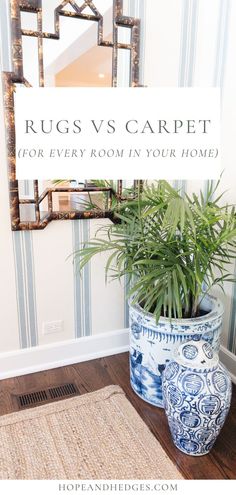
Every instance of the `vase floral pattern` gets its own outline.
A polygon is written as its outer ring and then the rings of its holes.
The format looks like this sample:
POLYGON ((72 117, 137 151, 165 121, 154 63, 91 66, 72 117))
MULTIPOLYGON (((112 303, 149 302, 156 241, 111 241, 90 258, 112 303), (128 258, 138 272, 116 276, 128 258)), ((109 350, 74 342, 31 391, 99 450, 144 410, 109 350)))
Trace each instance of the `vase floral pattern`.
POLYGON ((130 310, 129 314, 130 322, 130 367, 131 385, 134 391, 144 400, 158 407, 163 407, 162 384, 162 375, 166 366, 173 358, 174 349, 184 342, 193 339, 198 340, 202 338, 211 344, 214 350, 219 351, 220 341, 220 337, 222 326, 223 306, 219 300, 209 296, 205 296, 202 307, 205 311, 210 311, 204 316, 191 319, 170 319, 161 317, 157 325, 154 317, 150 314, 143 311, 139 305, 134 305, 130 301, 130 310))
POLYGON ((193 340, 185 344, 181 344, 175 354, 174 360, 168 364, 163 374, 163 391, 164 405, 171 433, 174 443, 178 449, 189 455, 198 456, 207 454, 211 449, 218 436, 227 416, 230 407, 231 395, 232 390, 230 376, 224 367, 219 363, 219 359, 217 353, 213 351, 211 345, 203 340, 197 342, 193 340))

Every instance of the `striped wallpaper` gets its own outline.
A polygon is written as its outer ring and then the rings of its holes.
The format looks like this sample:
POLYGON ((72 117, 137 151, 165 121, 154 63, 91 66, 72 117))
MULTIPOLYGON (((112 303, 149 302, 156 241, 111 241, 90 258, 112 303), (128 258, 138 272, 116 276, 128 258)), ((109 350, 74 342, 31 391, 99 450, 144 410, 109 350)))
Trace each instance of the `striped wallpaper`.
MULTIPOLYGON (((66 259, 80 243, 94 236, 95 229, 105 221, 90 221, 56 222, 48 226, 44 232, 10 232, 9 213, 6 201, 7 197, 7 180, 6 171, 1 170, 0 187, 0 221, 5 233, 0 250, 0 270, 4 275, 0 281, 2 312, 10 330, 7 335, 0 335, 1 351, 7 351, 77 338, 121 328, 128 325, 128 307, 124 297, 125 290, 118 283, 105 285, 103 272, 105 257, 101 257, 87 266, 82 276, 76 272, 71 259, 66 259), (61 333, 43 336, 43 321, 63 320, 64 326, 61 333)), ((223 189, 230 188, 229 201, 236 201, 232 187, 235 180, 233 138, 232 126, 233 122, 232 105, 229 99, 230 90, 236 88, 236 75, 234 70, 236 47, 235 23, 236 19, 236 4, 228 0, 147 0, 127 0, 126 7, 132 15, 140 16, 142 20, 142 47, 141 81, 146 86, 220 86, 222 90, 222 112, 225 123, 223 137, 223 166, 226 172, 223 178, 223 189)), ((224 333, 224 344, 236 355, 236 287, 227 286, 224 300, 226 308, 226 317, 224 333)), ((193 184, 175 180, 174 186, 189 191, 200 187, 204 189, 207 185, 201 181, 193 184)), ((9 68, 9 61, 3 49, 2 57, 4 68, 9 68)))
POLYGON ((32 244, 32 234, 29 232, 14 232, 12 234, 15 258, 15 267, 16 287, 18 314, 20 347, 23 348, 35 346, 38 344, 38 330, 36 308, 35 281, 34 272, 34 254, 32 244))
MULTIPOLYGON (((74 265, 74 297, 75 319, 75 338, 91 335, 92 331, 91 324, 91 292, 90 287, 91 281, 90 264, 87 264, 81 276, 74 265)), ((81 243, 87 242, 90 237, 90 221, 86 220, 82 222, 77 221, 73 222, 73 251, 75 251, 81 247, 81 243)))

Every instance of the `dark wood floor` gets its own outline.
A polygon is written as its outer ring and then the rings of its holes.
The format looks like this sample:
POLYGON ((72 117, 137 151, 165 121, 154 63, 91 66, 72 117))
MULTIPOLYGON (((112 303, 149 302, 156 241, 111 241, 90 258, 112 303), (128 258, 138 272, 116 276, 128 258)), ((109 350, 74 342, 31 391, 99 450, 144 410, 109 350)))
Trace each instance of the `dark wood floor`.
POLYGON ((176 449, 172 443, 164 411, 148 404, 141 400, 132 390, 129 383, 129 375, 128 354, 125 353, 96 360, 23 376, 0 381, 0 416, 18 410, 18 405, 14 396, 18 394, 27 393, 49 387, 74 382, 77 386, 81 394, 94 391, 110 384, 117 384, 122 387, 130 401, 171 458, 178 467, 186 479, 236 479, 236 387, 234 387, 231 410, 221 433, 214 447, 209 455, 195 458, 185 455, 176 449))

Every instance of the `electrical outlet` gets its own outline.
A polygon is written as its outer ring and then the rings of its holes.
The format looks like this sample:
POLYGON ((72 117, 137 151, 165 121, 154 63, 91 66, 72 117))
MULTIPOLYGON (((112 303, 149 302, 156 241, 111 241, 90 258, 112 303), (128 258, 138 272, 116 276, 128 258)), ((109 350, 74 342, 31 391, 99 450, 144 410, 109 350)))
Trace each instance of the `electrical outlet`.
POLYGON ((53 321, 43 322, 43 326, 42 331, 43 331, 43 335, 46 335, 61 332, 63 331, 63 320, 56 320, 58 321, 53 321))

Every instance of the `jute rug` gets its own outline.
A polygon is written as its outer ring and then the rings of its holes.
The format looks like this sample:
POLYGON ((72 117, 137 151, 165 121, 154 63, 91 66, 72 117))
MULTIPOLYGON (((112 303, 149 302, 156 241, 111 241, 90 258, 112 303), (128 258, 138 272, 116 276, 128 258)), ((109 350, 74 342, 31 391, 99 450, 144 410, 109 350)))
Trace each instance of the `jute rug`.
POLYGON ((0 417, 0 479, 107 479, 182 479, 178 471, 128 400, 120 387, 116 386, 109 386, 98 391, 69 399, 10 414, 0 417))

